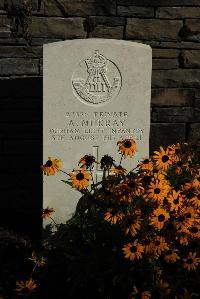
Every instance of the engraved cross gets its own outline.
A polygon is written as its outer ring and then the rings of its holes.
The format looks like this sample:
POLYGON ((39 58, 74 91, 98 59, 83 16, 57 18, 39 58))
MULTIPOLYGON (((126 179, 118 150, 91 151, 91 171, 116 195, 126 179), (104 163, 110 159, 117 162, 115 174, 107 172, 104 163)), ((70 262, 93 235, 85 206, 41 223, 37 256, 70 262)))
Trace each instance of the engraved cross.
POLYGON ((98 163, 94 163, 94 168, 92 170, 93 175, 94 179, 94 181, 96 184, 99 180, 98 179, 99 175, 100 176, 102 177, 100 178, 99 179, 102 179, 103 171, 99 166, 99 150, 99 146, 93 146, 93 155, 95 158, 95 159, 98 163))

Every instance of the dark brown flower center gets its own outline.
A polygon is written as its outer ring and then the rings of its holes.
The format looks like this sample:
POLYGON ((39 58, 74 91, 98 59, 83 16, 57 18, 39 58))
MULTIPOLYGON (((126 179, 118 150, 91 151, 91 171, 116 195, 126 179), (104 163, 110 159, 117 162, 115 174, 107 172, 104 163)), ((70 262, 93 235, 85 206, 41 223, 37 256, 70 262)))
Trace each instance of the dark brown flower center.
POLYGON ((193 198, 195 194, 194 193, 194 192, 190 190, 190 191, 187 192, 187 198, 189 199, 193 198))
POLYGON ((165 216, 162 214, 161 213, 158 217, 158 221, 161 222, 163 222, 165 220, 165 216))
POLYGON ((50 160, 48 160, 45 165, 47 167, 51 167, 53 164, 54 163, 50 160))
POLYGON ((132 253, 136 253, 137 251, 137 247, 133 245, 130 249, 132 253))
POLYGON ((174 198, 173 203, 177 205, 179 203, 179 199, 175 199, 174 198))
POLYGON ((143 164, 148 164, 150 162, 149 159, 145 159, 143 162, 143 164))
POLYGON ((198 177, 197 178, 198 182, 200 182, 200 176, 198 177))
POLYGON ((177 219, 179 222, 183 222, 185 219, 186 218, 182 215, 177 218, 177 219))
POLYGON ((142 180, 144 183, 149 184, 150 184, 151 180, 151 177, 149 176, 144 176, 142 180))
POLYGON ((187 218, 191 218, 191 213, 185 213, 185 217, 187 218))
POLYGON ((160 188, 155 188, 154 192, 155 194, 159 194, 161 192, 160 188))
POLYGON ((193 260, 194 259, 190 258, 188 259, 187 260, 188 265, 189 264, 193 264, 193 260))
POLYGON ((199 229, 198 231, 198 227, 194 227, 196 226, 193 227, 189 230, 193 233, 198 233, 199 229))
POLYGON ((84 174, 80 172, 80 174, 79 172, 76 176, 76 179, 80 181, 84 179, 84 174))
POLYGON ((162 158, 162 162, 166 163, 169 159, 170 158, 166 155, 163 155, 162 158))
POLYGON ((167 253, 167 255, 170 255, 174 252, 172 250, 168 250, 167 253))
POLYGON ((132 144, 131 143, 131 142, 127 140, 127 141, 124 142, 124 147, 126 148, 130 148, 132 144))
POLYGON ((145 245, 149 245, 151 243, 150 239, 145 239, 143 243, 145 245))
POLYGON ((133 223, 133 219, 131 218, 127 218, 126 220, 126 224, 127 226, 131 226, 133 223))
POLYGON ((181 167, 183 165, 182 161, 178 161, 177 164, 178 167, 181 167))
POLYGON ((156 246, 160 246, 160 241, 158 240, 156 240, 155 243, 156 246))

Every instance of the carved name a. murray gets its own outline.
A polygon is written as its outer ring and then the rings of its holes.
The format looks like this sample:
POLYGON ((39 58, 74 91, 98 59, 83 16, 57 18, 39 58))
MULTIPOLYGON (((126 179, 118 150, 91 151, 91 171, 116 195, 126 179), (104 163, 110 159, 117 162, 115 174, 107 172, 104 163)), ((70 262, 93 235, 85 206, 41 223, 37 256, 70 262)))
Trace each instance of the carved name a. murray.
POLYGON ((84 103, 96 105, 108 102, 115 97, 119 93, 121 86, 121 75, 119 70, 115 64, 104 56, 99 50, 95 50, 94 54, 90 58, 80 62, 79 66, 73 75, 72 81, 72 85, 74 90, 75 95, 84 103), (84 77, 80 77, 81 74, 84 77))

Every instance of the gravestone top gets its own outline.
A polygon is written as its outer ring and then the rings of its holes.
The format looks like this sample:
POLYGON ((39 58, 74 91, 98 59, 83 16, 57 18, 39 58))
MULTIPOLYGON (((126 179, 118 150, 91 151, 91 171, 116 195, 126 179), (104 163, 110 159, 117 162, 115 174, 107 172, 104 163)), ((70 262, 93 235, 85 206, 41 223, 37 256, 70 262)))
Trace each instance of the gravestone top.
MULTIPOLYGON (((146 45, 128 41, 101 39, 85 39, 83 40, 71 40, 44 45, 44 77, 44 104, 43 108, 44 114, 44 141, 44 161, 50 156, 63 160, 63 169, 68 172, 78 168, 78 161, 86 154, 93 154, 98 161, 105 154, 111 155, 118 164, 120 157, 117 151, 117 141, 127 138, 134 138, 137 143, 138 151, 134 158, 123 160, 123 166, 129 170, 133 168, 141 158, 149 155, 150 108, 151 82, 152 57, 151 48, 146 45)), ((55 209, 58 222, 62 222, 71 217, 81 193, 59 181, 67 178, 61 172, 54 177, 44 177, 44 207, 49 206, 55 209)), ((101 169, 97 165, 93 170, 96 181, 101 175, 101 169)))

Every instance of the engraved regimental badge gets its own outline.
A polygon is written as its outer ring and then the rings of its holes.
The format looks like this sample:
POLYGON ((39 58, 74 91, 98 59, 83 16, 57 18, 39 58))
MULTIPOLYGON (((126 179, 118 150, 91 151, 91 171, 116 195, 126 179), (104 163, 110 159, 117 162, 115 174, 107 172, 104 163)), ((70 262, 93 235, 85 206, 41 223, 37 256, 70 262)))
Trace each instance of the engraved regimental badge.
POLYGON ((108 102, 112 99, 117 96, 121 88, 122 81, 120 72, 118 68, 115 63, 105 57, 99 50, 95 50, 95 51, 91 57, 80 62, 79 66, 73 74, 72 80, 72 84, 74 91, 75 95, 83 102, 88 104, 92 104, 96 105, 101 104, 108 102))

